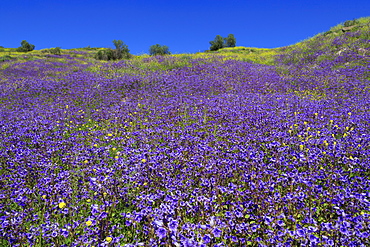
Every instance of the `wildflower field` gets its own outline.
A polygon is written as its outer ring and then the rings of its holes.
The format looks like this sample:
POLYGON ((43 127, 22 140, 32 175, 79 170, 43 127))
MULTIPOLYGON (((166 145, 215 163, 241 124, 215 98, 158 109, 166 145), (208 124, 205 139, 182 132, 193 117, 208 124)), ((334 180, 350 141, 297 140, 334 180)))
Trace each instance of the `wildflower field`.
POLYGON ((370 47, 369 24, 365 24, 351 31, 322 34, 293 46, 274 49, 230 49, 217 53, 164 56, 144 56, 116 62, 96 61, 85 51, 63 51, 62 55, 36 55, 0 63, 0 246, 271 246, 370 246, 370 47), (253 62, 256 52, 261 63, 253 62))

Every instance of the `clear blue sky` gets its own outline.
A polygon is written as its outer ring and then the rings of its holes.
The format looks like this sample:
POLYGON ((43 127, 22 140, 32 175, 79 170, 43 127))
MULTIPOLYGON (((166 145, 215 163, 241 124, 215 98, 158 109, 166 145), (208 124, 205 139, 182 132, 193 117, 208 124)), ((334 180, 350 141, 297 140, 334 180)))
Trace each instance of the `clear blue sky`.
POLYGON ((148 53, 149 46, 156 44, 167 45, 172 53, 191 53, 207 50, 210 42, 217 34, 225 37, 231 33, 236 37, 237 46, 268 48, 280 47, 293 44, 327 30, 331 27, 348 20, 356 18, 370 16, 370 0, 291 0, 287 1, 239 0, 185 0, 159 0, 155 1, 143 0, 0 0, 0 46, 9 47, 19 47, 22 40, 26 40, 40 49, 60 46, 63 49, 87 47, 113 47, 112 40, 123 40, 128 46, 132 54, 148 53))

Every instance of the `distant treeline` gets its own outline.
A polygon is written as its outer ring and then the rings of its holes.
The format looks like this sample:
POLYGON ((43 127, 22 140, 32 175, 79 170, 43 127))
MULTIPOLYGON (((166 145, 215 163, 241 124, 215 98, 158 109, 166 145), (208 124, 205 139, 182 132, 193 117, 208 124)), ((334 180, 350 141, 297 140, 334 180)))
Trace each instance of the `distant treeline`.
MULTIPOLYGON (((128 46, 121 40, 113 40, 113 42, 115 49, 107 48, 103 49, 99 48, 93 48, 89 46, 84 48, 74 49, 77 50, 81 49, 86 50, 98 50, 94 57, 99 60, 104 60, 108 61, 111 60, 128 59, 132 56, 129 52, 128 46)), ((218 34, 214 40, 209 42, 211 45, 209 49, 211 51, 216 51, 222 48, 227 47, 235 47, 236 43, 236 40, 233 34, 229 34, 228 36, 224 38, 218 34)), ((169 47, 165 45, 156 44, 149 47, 149 55, 153 56, 158 55, 167 55, 171 54, 169 47)), ((35 45, 29 43, 25 40, 23 40, 20 47, 16 48, 7 48, 7 51, 12 52, 29 52, 35 50, 35 45)), ((56 55, 61 55, 61 47, 54 47, 56 48, 42 49, 41 52, 44 53, 48 53, 56 55)), ((0 52, 5 51, 4 47, 0 46, 0 52)))

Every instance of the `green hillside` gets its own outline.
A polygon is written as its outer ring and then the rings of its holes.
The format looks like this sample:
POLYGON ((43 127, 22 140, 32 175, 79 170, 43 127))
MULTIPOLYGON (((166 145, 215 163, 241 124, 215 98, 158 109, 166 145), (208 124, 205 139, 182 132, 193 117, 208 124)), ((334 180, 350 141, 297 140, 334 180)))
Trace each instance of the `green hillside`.
MULTIPOLYGON (((345 52, 354 52, 362 55, 367 54, 370 46, 370 16, 358 19, 346 21, 331 28, 327 31, 316 35, 312 37, 289 46, 274 48, 262 48, 238 46, 236 47, 223 48, 217 51, 213 51, 201 52, 193 54, 179 54, 167 55, 173 57, 180 63, 175 66, 184 66, 189 65, 188 60, 196 58, 209 58, 215 56, 222 56, 225 60, 229 59, 245 61, 269 65, 316 62, 333 59, 345 52)), ((21 52, 17 52, 16 48, 0 48, 0 61, 26 61, 48 57, 52 55, 49 49, 35 50, 27 53, 21 52)), ((94 55, 99 51, 105 48, 88 48, 62 49, 60 54, 70 54, 71 56, 84 58, 91 62, 95 62, 94 55)), ((144 54, 139 56, 131 56, 135 64, 150 56, 144 54)), ((350 63, 357 63, 353 59, 350 63)))

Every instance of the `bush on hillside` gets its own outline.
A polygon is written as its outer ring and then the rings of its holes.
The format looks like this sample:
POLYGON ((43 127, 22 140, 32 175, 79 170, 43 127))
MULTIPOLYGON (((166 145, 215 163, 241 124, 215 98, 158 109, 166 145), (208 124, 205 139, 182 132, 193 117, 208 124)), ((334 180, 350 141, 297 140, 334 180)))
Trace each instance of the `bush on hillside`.
POLYGON ((25 40, 24 39, 21 43, 21 46, 17 48, 17 51, 20 52, 27 52, 31 51, 35 49, 35 45, 30 44, 25 40))
POLYGON ((157 45, 154 45, 150 46, 149 50, 149 54, 152 55, 168 55, 172 53, 169 51, 169 47, 168 46, 156 44, 157 45))
POLYGON ((105 60, 107 61, 111 60, 128 59, 132 56, 131 55, 129 52, 128 46, 121 40, 113 40, 113 43, 115 47, 115 49, 110 49, 110 48, 102 50, 99 50, 95 55, 95 59, 101 60, 105 60))
POLYGON ((129 58, 130 58, 129 50, 127 45, 121 40, 113 40, 113 43, 115 47, 115 50, 113 50, 114 56, 116 59, 129 58))
POLYGON ((359 24, 359 21, 354 19, 355 20, 349 20, 345 21, 343 25, 344 27, 348 27, 359 24))
POLYGON ((57 55, 61 55, 61 51, 60 47, 54 47, 56 48, 51 48, 49 49, 51 54, 57 55))
POLYGON ((49 53, 55 55, 61 55, 61 51, 60 47, 54 47, 56 48, 44 49, 40 51, 43 53, 49 53))

